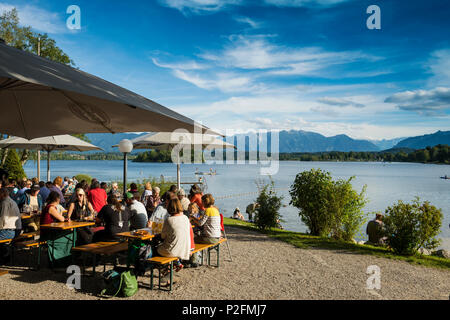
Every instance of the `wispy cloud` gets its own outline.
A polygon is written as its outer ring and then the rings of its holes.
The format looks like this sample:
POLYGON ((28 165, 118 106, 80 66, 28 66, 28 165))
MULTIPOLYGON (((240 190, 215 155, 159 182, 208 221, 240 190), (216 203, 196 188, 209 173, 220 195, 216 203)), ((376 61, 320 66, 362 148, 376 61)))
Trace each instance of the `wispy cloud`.
POLYGON ((423 115, 430 116, 443 115, 445 110, 450 110, 450 88, 443 87, 439 87, 431 90, 422 90, 406 91, 395 94, 385 99, 385 102, 396 104, 397 108, 401 110, 416 112, 423 115))
POLYGON ((435 86, 438 85, 448 85, 450 82, 450 49, 444 49, 435 51, 431 55, 431 59, 427 63, 427 68, 434 74, 429 80, 430 84, 435 86))
POLYGON ((65 23, 64 18, 57 13, 48 11, 40 7, 35 6, 31 5, 21 5, 19 6, 6 3, 0 3, 0 15, 6 11, 10 11, 15 7, 18 11, 19 19, 21 25, 26 26, 30 26, 34 29, 38 31, 53 34, 67 33, 71 31, 66 27, 66 21, 65 23))
POLYGON ((208 52, 200 55, 203 59, 210 60, 223 67, 244 69, 265 70, 267 74, 272 75, 284 76, 293 75, 328 76, 331 74, 331 67, 335 65, 340 65, 360 61, 377 61, 383 58, 357 51, 328 51, 318 47, 289 47, 272 43, 268 39, 276 37, 273 35, 261 35, 253 36, 235 35, 229 37, 230 43, 219 53, 208 52))
POLYGON ((280 7, 307 7, 328 6, 335 5, 341 3, 349 1, 350 0, 265 0, 263 1, 267 4, 274 5, 280 7))
POLYGON ((241 4, 242 0, 158 0, 164 6, 176 9, 186 15, 191 13, 198 14, 202 14, 213 13, 223 9, 231 5, 237 5, 241 4))
POLYGON ((240 23, 248 25, 253 29, 257 29, 262 27, 263 25, 263 23, 250 18, 245 16, 236 16, 238 17, 234 17, 234 20, 240 23))
POLYGON ((346 99, 333 97, 324 97, 317 100, 320 102, 328 105, 341 107, 350 106, 358 108, 362 108, 366 105, 359 103, 346 99))
POLYGON ((180 70, 199 70, 208 68, 208 66, 204 65, 192 60, 178 62, 170 63, 161 62, 157 59, 155 58, 151 58, 151 59, 155 65, 162 68, 166 68, 180 70))

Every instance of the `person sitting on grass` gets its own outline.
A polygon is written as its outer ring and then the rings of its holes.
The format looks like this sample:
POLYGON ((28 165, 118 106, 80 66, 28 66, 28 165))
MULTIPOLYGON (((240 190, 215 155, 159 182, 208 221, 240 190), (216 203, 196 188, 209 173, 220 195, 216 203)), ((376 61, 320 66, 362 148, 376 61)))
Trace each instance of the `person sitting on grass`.
POLYGON ((241 213, 238 207, 236 207, 236 209, 234 211, 233 215, 233 219, 236 219, 244 221, 245 219, 243 215, 241 213))
POLYGON ((215 200, 211 194, 207 194, 202 197, 202 202, 205 207, 205 212, 199 219, 191 217, 191 221, 197 226, 202 227, 201 234, 194 239, 195 243, 211 244, 215 244, 220 240, 221 234, 221 221, 220 214, 218 208, 214 206, 215 200))
POLYGON ((367 225, 366 232, 367 233, 369 238, 368 241, 370 244, 379 245, 384 245, 386 240, 386 237, 384 237, 383 232, 383 221, 382 223, 383 215, 380 213, 376 213, 376 216, 374 220, 369 221, 367 225))
POLYGON ((98 231, 94 235, 93 242, 106 241, 117 241, 121 239, 116 234, 129 231, 129 227, 130 211, 126 206, 122 205, 114 195, 110 195, 107 199, 107 203, 98 214, 96 218, 97 225, 98 224, 104 223, 106 229, 98 231))

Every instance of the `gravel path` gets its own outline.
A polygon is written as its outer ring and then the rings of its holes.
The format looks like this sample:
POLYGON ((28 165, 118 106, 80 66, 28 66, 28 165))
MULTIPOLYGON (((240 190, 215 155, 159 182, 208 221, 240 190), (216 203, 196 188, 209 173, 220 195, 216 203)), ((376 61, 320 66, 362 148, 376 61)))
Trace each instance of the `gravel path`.
MULTIPOLYGON (((339 251, 316 249, 300 249, 258 233, 238 228, 227 227, 227 232, 234 262, 230 262, 226 245, 221 245, 220 268, 203 266, 198 268, 186 268, 177 274, 177 281, 171 293, 141 288, 132 299, 211 299, 215 300, 230 299, 246 300, 251 299, 427 299, 449 299, 450 289, 450 271, 412 265, 406 262, 339 251), (366 282, 369 276, 366 272, 369 265, 377 265, 381 271, 381 289, 366 290, 366 282)), ((0 277, 0 299, 99 299, 96 295, 100 288, 101 280, 86 276, 82 277, 82 288, 78 291, 67 288, 65 284, 67 277, 63 270, 55 273, 47 269, 39 271, 25 271, 21 268, 2 268, 9 270, 9 274, 0 277)), ((149 284, 149 275, 138 279, 140 283, 149 284)), ((216 255, 212 254, 212 263, 216 255)))

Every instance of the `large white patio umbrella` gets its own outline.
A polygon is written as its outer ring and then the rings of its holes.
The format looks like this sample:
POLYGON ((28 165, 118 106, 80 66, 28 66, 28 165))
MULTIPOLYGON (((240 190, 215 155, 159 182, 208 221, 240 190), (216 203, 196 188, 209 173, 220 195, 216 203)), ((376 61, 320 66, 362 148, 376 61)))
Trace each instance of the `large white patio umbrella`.
MULTIPOLYGON (((56 136, 50 136, 29 140, 18 137, 13 137, 0 141, 0 148, 23 149, 30 149, 47 151, 47 181, 50 181, 50 152, 53 151, 80 151, 79 152, 95 150, 104 150, 99 147, 77 138, 70 135, 58 135, 56 136)), ((38 172, 38 176, 40 179, 40 172, 38 172)))
MULTIPOLYGON (((105 132, 129 132, 172 131, 181 128, 195 133, 195 126, 200 127, 203 133, 208 129, 192 120, 157 103, 128 90, 90 74, 60 63, 8 46, 0 38, 0 103, 2 112, 0 119, 0 133, 31 139, 45 136, 67 134, 105 132)), ((95 63, 107 63, 107 56, 95 63)))
MULTIPOLYGON (((208 149, 221 149, 232 148, 237 149, 234 145, 228 143, 211 135, 196 133, 170 132, 159 132, 155 133, 151 133, 131 140, 134 149, 148 149, 171 150, 176 146, 185 147, 190 147, 201 146, 201 150, 208 149)), ((180 162, 179 153, 178 152, 177 165, 177 184, 179 190, 181 182, 180 171, 180 162)), ((119 145, 115 145, 112 147, 116 147, 119 145)))

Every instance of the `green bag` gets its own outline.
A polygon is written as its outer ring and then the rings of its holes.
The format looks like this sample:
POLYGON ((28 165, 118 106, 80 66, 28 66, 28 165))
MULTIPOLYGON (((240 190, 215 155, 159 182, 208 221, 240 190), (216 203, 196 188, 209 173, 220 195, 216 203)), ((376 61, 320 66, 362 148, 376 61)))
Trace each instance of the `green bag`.
POLYGON ((138 285, 136 276, 129 271, 128 271, 121 273, 121 285, 122 295, 125 297, 130 297, 134 295, 138 290, 138 285))
POLYGON ((138 285, 136 276, 129 270, 120 272, 119 270, 111 270, 104 273, 103 276, 104 280, 107 284, 107 288, 103 289, 100 295, 102 296, 111 295, 108 297, 114 297, 120 294, 120 296, 125 297, 130 297, 134 295, 138 290, 138 285))

